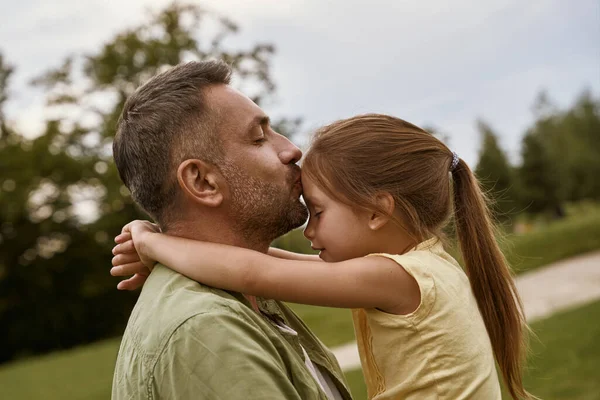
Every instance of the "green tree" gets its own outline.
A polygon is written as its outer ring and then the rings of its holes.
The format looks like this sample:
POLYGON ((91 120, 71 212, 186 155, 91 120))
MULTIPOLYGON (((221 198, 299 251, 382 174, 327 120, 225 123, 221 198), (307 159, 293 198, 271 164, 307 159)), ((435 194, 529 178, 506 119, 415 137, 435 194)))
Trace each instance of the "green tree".
MULTIPOLYGON (((546 211, 555 210, 559 215, 562 214, 560 188, 560 182, 558 178, 556 165, 551 158, 542 136, 531 129, 523 137, 521 153, 522 157, 522 163, 518 170, 520 189, 520 203, 525 212, 531 214, 535 214, 546 211)), ((547 124, 552 121, 546 121, 547 124)))
POLYGON ((561 135, 561 120, 560 111, 551 100, 547 92, 541 91, 538 95, 532 108, 536 120, 533 126, 527 130, 523 138, 521 148, 522 162, 518 169, 518 179, 520 190, 520 202, 523 209, 527 214, 554 213, 558 216, 563 215, 562 206, 565 195, 565 188, 561 184, 561 176, 564 172, 556 161, 557 154, 553 151, 553 146, 564 149, 567 145, 565 136, 561 135))
POLYGON ((561 175, 568 200, 574 201, 587 200, 600 200, 600 146, 600 101, 593 98, 590 92, 586 90, 578 98, 573 106, 561 115, 559 130, 554 134, 560 138, 554 137, 552 150, 555 162, 564 169, 561 175))
MULTIPOLYGON (((56 120, 48 123, 44 134, 32 141, 23 139, 3 117, 0 121, 2 132, 0 139, 0 169, 2 173, 0 180, 0 322, 3 327, 1 335, 4 345, 0 350, 0 361, 6 361, 15 355, 48 350, 50 343, 57 347, 85 338, 94 324, 84 324, 80 316, 90 306, 89 298, 80 294, 87 289, 82 284, 88 262, 86 249, 93 255, 97 245, 88 233, 80 231, 78 222, 69 211, 71 204, 68 194, 70 187, 83 179, 83 171, 90 167, 88 158, 77 160, 50 144, 61 134, 56 120)), ((1 60, 0 65, 0 106, 8 99, 7 88, 12 69, 1 60)))
MULTIPOLYGON (((227 19, 208 13, 196 5, 174 3, 161 11, 150 15, 147 22, 119 33, 95 52, 68 58, 59 67, 45 73, 32 83, 46 91, 48 107, 59 117, 47 122, 45 133, 30 142, 7 127, 0 138, 0 236, 0 320, 3 342, 0 352, 0 363, 19 355, 66 347, 121 333, 137 296, 133 293, 118 292, 115 287, 118 280, 109 276, 111 239, 127 221, 144 216, 133 203, 126 188, 121 183, 112 159, 111 144, 122 105, 135 88, 166 67, 190 60, 217 58, 226 60, 233 68, 237 84, 260 105, 274 93, 275 85, 271 78, 270 66, 274 48, 268 44, 258 44, 246 49, 232 49, 224 46, 224 40, 238 31, 237 26, 227 19)), ((6 83, 11 70, 0 62, 0 105, 4 102, 6 83)), ((290 118, 278 122, 290 134, 298 127, 299 119, 290 118)))
POLYGON ((482 145, 479 155, 479 160, 474 172, 482 184, 482 187, 494 203, 494 209, 498 220, 504 222, 510 219, 516 208, 514 180, 513 170, 504 152, 498 144, 497 136, 488 124, 480 120, 476 123, 482 139, 482 145))
POLYGON ((8 85, 9 79, 13 71, 13 67, 4 60, 4 56, 0 53, 0 121, 4 121, 3 107, 8 97, 8 85))
POLYGON ((522 164, 519 168, 519 179, 522 190, 522 206, 527 212, 532 214, 544 212, 560 216, 564 214, 562 206, 565 201, 600 200, 600 183, 597 178, 600 173, 600 102, 587 90, 582 92, 573 106, 566 110, 560 110, 552 104, 547 94, 543 91, 537 98, 533 108, 536 120, 532 127, 527 130, 522 143, 522 164))

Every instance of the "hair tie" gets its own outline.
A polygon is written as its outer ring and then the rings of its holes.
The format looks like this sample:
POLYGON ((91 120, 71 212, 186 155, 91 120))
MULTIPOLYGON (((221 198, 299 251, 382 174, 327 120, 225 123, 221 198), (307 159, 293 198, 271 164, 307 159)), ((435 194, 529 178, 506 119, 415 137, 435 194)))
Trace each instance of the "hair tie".
POLYGON ((450 170, 452 173, 457 166, 459 162, 459 158, 457 154, 458 153, 453 152, 452 155, 452 161, 450 166, 450 170))

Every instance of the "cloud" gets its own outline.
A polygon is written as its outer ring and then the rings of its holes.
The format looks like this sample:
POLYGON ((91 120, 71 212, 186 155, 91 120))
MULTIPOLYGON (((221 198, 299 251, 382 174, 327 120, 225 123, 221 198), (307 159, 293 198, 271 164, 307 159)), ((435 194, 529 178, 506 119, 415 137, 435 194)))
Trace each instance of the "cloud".
MULTIPOLYGON (((426 1, 374 0, 368 3, 356 0, 302 1, 252 0, 212 0, 199 3, 232 19, 240 25, 241 33, 227 42, 231 46, 245 46, 257 42, 275 43, 277 50, 272 71, 278 87, 278 102, 267 107, 272 115, 304 116, 306 130, 342 117, 365 112, 390 113, 418 124, 431 124, 449 134, 453 148, 469 163, 477 161, 478 137, 474 124, 476 118, 483 117, 502 135, 501 142, 515 160, 518 152, 520 136, 531 121, 530 107, 538 91, 544 87, 563 106, 572 102, 579 91, 589 85, 595 93, 600 92, 600 44, 597 40, 600 20, 600 5, 594 0, 567 2, 556 0, 489 0, 484 2, 473 0, 430 0, 426 1)), ((64 56, 76 51, 93 51, 119 31, 143 20, 150 5, 155 9, 170 2, 134 0, 116 2, 96 0, 83 2, 72 0, 50 3, 38 0, 25 3, 11 3, 3 7, 3 14, 10 16, 0 27, 0 39, 7 57, 20 68, 13 87, 16 96, 9 109, 11 116, 33 129, 42 112, 41 96, 23 83, 48 67, 58 65, 64 56)))

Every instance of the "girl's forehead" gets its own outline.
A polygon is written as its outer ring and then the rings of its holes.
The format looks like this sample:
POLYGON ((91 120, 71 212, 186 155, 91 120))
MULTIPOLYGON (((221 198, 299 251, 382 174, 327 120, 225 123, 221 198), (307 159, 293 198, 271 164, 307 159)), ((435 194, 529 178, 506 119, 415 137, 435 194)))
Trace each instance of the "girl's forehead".
POLYGON ((310 179, 306 174, 302 174, 301 177, 303 196, 305 200, 312 202, 315 196, 315 191, 318 191, 319 189, 310 179))
POLYGON ((305 200, 309 203, 314 204, 321 204, 328 201, 332 200, 307 174, 302 174, 301 178, 302 182, 303 190, 303 196, 305 200))

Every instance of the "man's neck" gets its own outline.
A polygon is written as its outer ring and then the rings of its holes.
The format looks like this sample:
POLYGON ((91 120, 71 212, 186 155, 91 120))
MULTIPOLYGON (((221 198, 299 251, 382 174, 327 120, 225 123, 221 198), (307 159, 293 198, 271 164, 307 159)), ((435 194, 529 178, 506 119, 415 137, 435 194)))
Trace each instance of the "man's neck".
MULTIPOLYGON (((170 226, 164 233, 174 236, 195 240, 223 244, 250 249, 264 253, 267 253, 269 247, 270 241, 265 240, 261 241, 255 241, 253 243, 231 229, 229 229, 223 224, 200 223, 178 222, 170 226), (207 229, 209 227, 212 229, 207 229)), ((252 308, 255 312, 260 313, 256 296, 242 294, 249 302, 252 308)))
POLYGON ((237 232, 233 229, 222 223, 216 224, 210 223, 181 221, 171 225, 164 233, 173 236, 195 240, 228 245, 249 249, 261 252, 267 254, 271 240, 266 239, 245 237, 243 234, 237 232))

